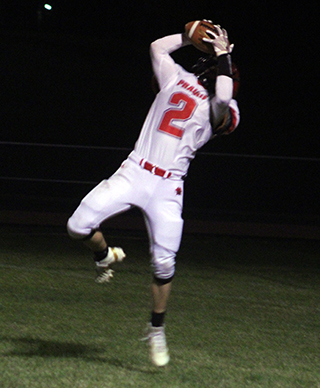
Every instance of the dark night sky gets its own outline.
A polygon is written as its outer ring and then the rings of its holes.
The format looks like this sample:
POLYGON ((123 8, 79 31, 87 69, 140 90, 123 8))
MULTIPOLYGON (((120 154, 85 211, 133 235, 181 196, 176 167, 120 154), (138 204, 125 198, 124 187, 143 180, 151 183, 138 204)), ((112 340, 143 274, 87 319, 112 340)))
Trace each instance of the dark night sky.
MULTIPOLYGON (((153 98, 150 86, 151 69, 148 50, 152 40, 168 34, 181 32, 188 21, 206 18, 210 19, 228 29, 230 41, 235 44, 233 59, 240 69, 241 85, 238 101, 241 113, 241 126, 231 135, 220 138, 206 145, 203 150, 218 153, 274 156, 318 159, 320 146, 317 116, 320 109, 318 87, 319 83, 317 55, 318 43, 316 3, 308 7, 299 2, 259 1, 226 1, 214 3, 210 1, 118 1, 112 0, 83 2, 72 0, 52 0, 52 12, 45 12, 40 1, 3 0, 0 5, 0 31, 2 103, 1 116, 1 141, 89 145, 132 148, 153 98)), ((298 171, 297 166, 279 166, 275 163, 267 178, 271 199, 277 187, 275 170, 284 185, 295 187, 294 176, 298 171)), ((174 54, 176 60, 189 69, 200 53, 193 48, 188 47, 174 54)), ((319 160, 306 180, 299 185, 303 187, 319 184, 319 160)), ((306 199, 306 192, 301 191, 301 205, 318 199, 319 188, 306 199)), ((236 192, 241 183, 234 172, 233 179, 236 192)), ((261 173, 257 170, 250 179, 257 181, 261 173)), ((266 183, 262 181, 256 192, 266 189, 266 183)), ((89 174, 92 179, 100 179, 102 173, 98 168, 96 178, 89 174)), ((80 179, 81 173, 72 173, 73 179, 80 179)), ((305 175, 305 166, 300 169, 300 178, 305 175)), ((61 167, 56 174, 64 180, 61 167)), ((288 202, 289 190, 284 201, 288 202)), ((202 166, 200 158, 197 166, 202 166)))
MULTIPOLYGON (((129 136, 129 141, 134 142, 152 98, 147 89, 142 86, 151 71, 147 47, 152 40, 166 34, 180 32, 187 21, 202 18, 209 18, 222 25, 228 30, 231 41, 235 43, 233 58, 240 68, 242 85, 238 99, 242 114, 241 127, 232 137, 217 142, 216 149, 245 153, 313 157, 318 157, 319 139, 316 119, 319 108, 315 54, 317 49, 315 11, 296 2, 287 7, 279 2, 250 1, 246 2, 225 1, 220 4, 207 1, 188 2, 184 1, 130 1, 124 2, 94 0, 82 5, 80 1, 52 0, 52 12, 43 12, 42 31, 50 31, 63 35, 88 38, 106 42, 102 49, 93 46, 91 54, 88 47, 77 50, 78 45, 70 43, 64 47, 57 45, 52 53, 46 46, 40 54, 33 49, 37 57, 33 61, 49 63, 56 74, 61 74, 61 66, 69 66, 74 61, 72 72, 86 72, 84 60, 88 60, 87 69, 92 73, 96 64, 96 78, 100 76, 107 87, 107 73, 110 68, 112 83, 109 88, 125 111, 126 120, 133 115, 130 105, 132 99, 140 101, 139 115, 133 125, 134 136, 129 136), (113 82, 118 79, 118 88, 113 82), (57 54, 64 58, 57 60, 57 54), (102 75, 103 65, 106 73, 102 75)), ((2 31, 34 31, 37 27, 37 3, 10 0, 2 4, 2 31)), ((100 99, 100 104, 109 106, 109 100, 103 90, 96 88, 96 100, 100 99)), ((191 51, 181 54, 186 57, 190 54, 191 60, 183 58, 183 64, 190 65, 199 53, 191 51)), ((111 108, 107 115, 115 123, 119 117, 118 111, 111 108)), ((81 96, 70 110, 75 108, 74 116, 81 108, 81 96)), ((6 46, 6 41, 2 38, 3 55, 7 49, 12 55, 12 48, 6 46)), ((90 77, 84 75, 78 82, 90 82, 90 77)), ((82 95, 82 101, 86 104, 85 111, 89 111, 87 98, 82 95)), ((96 114, 102 114, 100 109, 92 107, 96 114)), ((89 85, 80 85, 79 92, 82 86, 85 93, 89 85)), ((61 85, 59 93, 68 93, 61 85)), ((92 88, 98 87, 92 79, 92 88)))

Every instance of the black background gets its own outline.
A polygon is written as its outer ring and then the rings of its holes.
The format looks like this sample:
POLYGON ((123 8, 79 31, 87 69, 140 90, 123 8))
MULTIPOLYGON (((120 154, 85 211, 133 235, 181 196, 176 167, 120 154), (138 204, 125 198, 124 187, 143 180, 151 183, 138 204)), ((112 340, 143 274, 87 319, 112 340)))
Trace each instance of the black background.
MULTIPOLYGON (((64 210, 72 212, 74 204, 91 188, 91 184, 111 174, 133 146, 153 97, 150 85, 151 71, 148 47, 152 40, 168 34, 182 32, 187 21, 205 18, 211 19, 228 30, 230 41, 235 44, 233 59, 239 68, 241 76, 241 88, 237 99, 241 113, 241 124, 232 135, 219 138, 205 146, 192 164, 186 186, 186 208, 206 212, 210 208, 214 213, 235 214, 294 216, 301 220, 309 219, 318 222, 320 213, 319 204, 319 99, 318 90, 319 80, 316 56, 318 41, 316 7, 296 2, 291 4, 266 1, 235 2, 183 1, 92 1, 88 2, 53 0, 52 11, 45 11, 42 2, 1 1, 0 10, 1 48, 1 147, 2 207, 21 208, 23 200, 34 198, 33 206, 39 206, 40 197, 52 197, 54 205, 47 202, 48 210, 64 210), (74 186, 56 183, 26 183, 26 179, 84 181, 88 184, 74 186), (77 145, 85 148, 20 146, 16 143, 77 145), (98 147, 114 147, 122 150, 103 150, 98 147)), ((200 53, 192 47, 187 47, 175 53, 174 58, 189 70, 200 53)))

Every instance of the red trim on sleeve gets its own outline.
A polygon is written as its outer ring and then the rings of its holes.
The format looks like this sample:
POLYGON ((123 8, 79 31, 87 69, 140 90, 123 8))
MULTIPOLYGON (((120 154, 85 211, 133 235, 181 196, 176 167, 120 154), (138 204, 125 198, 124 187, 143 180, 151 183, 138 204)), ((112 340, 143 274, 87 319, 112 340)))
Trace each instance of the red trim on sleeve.
POLYGON ((232 133, 235 129, 237 125, 237 116, 236 111, 232 108, 230 107, 229 109, 231 117, 231 121, 230 125, 226 130, 224 133, 224 134, 228 134, 232 133))

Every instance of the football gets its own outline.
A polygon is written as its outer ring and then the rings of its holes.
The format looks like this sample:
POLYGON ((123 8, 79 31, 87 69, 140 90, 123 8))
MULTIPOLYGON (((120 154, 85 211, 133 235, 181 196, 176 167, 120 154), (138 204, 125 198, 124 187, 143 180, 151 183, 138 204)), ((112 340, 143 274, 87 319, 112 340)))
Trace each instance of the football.
POLYGON ((217 31, 212 22, 202 20, 198 20, 190 22, 185 25, 185 35, 196 48, 201 51, 210 54, 214 54, 214 50, 211 44, 207 42, 203 42, 202 38, 207 38, 212 39, 212 37, 207 35, 206 30, 210 30, 216 33, 217 31))

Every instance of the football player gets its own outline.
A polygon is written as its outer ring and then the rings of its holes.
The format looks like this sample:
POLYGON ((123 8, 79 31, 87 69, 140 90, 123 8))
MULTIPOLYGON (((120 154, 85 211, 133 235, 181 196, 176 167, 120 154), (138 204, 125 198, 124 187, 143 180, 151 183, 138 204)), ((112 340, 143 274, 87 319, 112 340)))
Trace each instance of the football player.
POLYGON ((239 110, 236 102, 233 98, 233 80, 231 54, 232 49, 226 31, 215 25, 217 33, 210 33, 207 42, 213 45, 214 54, 196 64, 193 73, 187 71, 173 60, 171 53, 191 43, 183 33, 163 37, 151 43, 150 52, 153 70, 159 90, 149 111, 133 150, 115 173, 108 179, 102 180, 82 201, 68 221, 67 229, 71 237, 82 241, 93 251, 97 272, 96 282, 101 283, 108 282, 114 273, 110 266, 116 261, 121 261, 126 257, 121 247, 109 247, 100 228, 101 223, 111 217, 135 207, 140 208, 144 216, 149 236, 153 277, 151 288, 153 304, 146 337, 149 341, 151 361, 158 366, 166 365, 170 358, 164 328, 164 319, 175 270, 175 258, 180 245, 183 226, 182 211, 183 205, 184 181, 190 164, 201 147, 216 136, 231 133, 239 123, 239 110))

